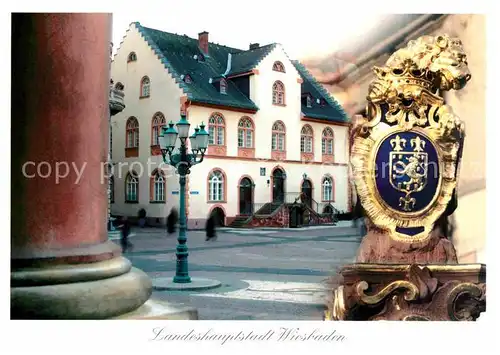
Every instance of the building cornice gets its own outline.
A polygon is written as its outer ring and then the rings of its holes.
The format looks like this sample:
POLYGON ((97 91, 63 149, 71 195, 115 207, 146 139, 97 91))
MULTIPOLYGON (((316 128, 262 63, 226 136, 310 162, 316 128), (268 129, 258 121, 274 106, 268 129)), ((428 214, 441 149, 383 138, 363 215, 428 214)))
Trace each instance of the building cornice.
POLYGON ((321 123, 324 124, 337 126, 348 127, 352 124, 349 122, 338 122, 332 121, 325 119, 320 119, 303 116, 301 119, 301 120, 311 122, 321 123))
POLYGON ((256 69, 252 69, 252 70, 241 73, 234 74, 226 77, 228 78, 226 79, 231 79, 240 77, 254 75, 258 75, 259 73, 260 72, 256 69))
POLYGON ((246 157, 232 156, 210 155, 205 155, 205 159, 211 159, 234 160, 251 161, 265 163, 270 163, 268 162, 279 164, 277 163, 290 164, 316 165, 335 166, 347 167, 349 165, 346 163, 325 162, 317 161, 312 161, 290 160, 281 160, 269 159, 246 157))
POLYGON ((189 100, 187 103, 189 106, 193 106, 206 107, 213 108, 230 111, 236 112, 249 113, 255 113, 259 110, 254 109, 240 108, 239 108, 228 106, 213 104, 189 100))

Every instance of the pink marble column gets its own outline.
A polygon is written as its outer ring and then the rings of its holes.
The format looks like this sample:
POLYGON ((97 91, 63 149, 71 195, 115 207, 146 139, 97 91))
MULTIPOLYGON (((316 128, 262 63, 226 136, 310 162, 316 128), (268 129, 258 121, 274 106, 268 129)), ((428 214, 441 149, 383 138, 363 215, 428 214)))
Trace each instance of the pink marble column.
POLYGON ((110 14, 13 14, 12 19, 12 135, 11 254, 11 317, 26 319, 103 319, 116 317, 138 309, 151 297, 152 287, 151 280, 122 256, 119 246, 107 240, 107 181, 103 177, 108 150, 109 80, 109 51, 112 18, 110 14))
POLYGON ((68 261, 101 260, 113 257, 118 252, 112 244, 107 242, 106 222, 107 200, 106 193, 107 183, 103 176, 103 166, 107 159, 108 129, 109 53, 111 14, 13 14, 12 133, 12 257, 14 265, 24 265, 35 261, 60 259, 68 261))

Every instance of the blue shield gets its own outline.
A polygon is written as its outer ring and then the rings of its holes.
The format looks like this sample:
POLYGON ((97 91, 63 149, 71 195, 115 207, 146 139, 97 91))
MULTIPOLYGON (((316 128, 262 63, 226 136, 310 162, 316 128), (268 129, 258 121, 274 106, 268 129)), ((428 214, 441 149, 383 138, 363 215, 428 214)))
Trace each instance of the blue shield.
POLYGON ((412 131, 392 133, 382 141, 376 153, 375 162, 377 167, 376 182, 376 188, 380 197, 385 205, 400 213, 417 213, 427 208, 434 200, 439 188, 441 179, 438 155, 436 148, 425 135, 412 131))

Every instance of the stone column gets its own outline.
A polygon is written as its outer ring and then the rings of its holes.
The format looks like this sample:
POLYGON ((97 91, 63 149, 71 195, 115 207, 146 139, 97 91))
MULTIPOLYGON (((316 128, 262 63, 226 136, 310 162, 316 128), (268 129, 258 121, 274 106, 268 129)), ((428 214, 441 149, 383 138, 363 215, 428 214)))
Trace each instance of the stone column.
POLYGON ((12 113, 11 276, 11 318, 78 319, 98 319, 116 317, 135 310, 147 301, 152 291, 151 280, 141 271, 132 267, 130 262, 121 256, 119 246, 107 240, 106 222, 107 214, 107 183, 103 176, 108 151, 109 45, 111 37, 111 14, 12 14, 12 113))

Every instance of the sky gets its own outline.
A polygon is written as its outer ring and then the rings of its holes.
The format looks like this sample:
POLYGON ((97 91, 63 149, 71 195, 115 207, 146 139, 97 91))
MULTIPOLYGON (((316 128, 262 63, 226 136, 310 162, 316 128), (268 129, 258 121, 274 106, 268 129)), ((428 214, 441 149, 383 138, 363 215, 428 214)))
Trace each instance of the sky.
POLYGON ((260 7, 252 7, 251 3, 244 3, 222 0, 214 2, 217 6, 203 5, 202 9, 199 5, 209 3, 192 0, 184 0, 170 3, 159 11, 144 8, 120 9, 113 12, 113 37, 114 51, 118 47, 131 22, 139 21, 141 25, 172 33, 185 34, 190 37, 197 38, 199 32, 209 31, 209 41, 246 50, 251 42, 263 45, 275 42, 281 43, 291 59, 301 59, 326 55, 340 49, 350 41, 354 41, 376 27, 382 19, 382 15, 357 13, 350 11, 346 12, 336 9, 333 0, 329 10, 319 6, 289 6, 283 14, 283 3, 267 2, 264 12, 260 7), (247 6, 240 9, 235 9, 238 4, 247 6))

